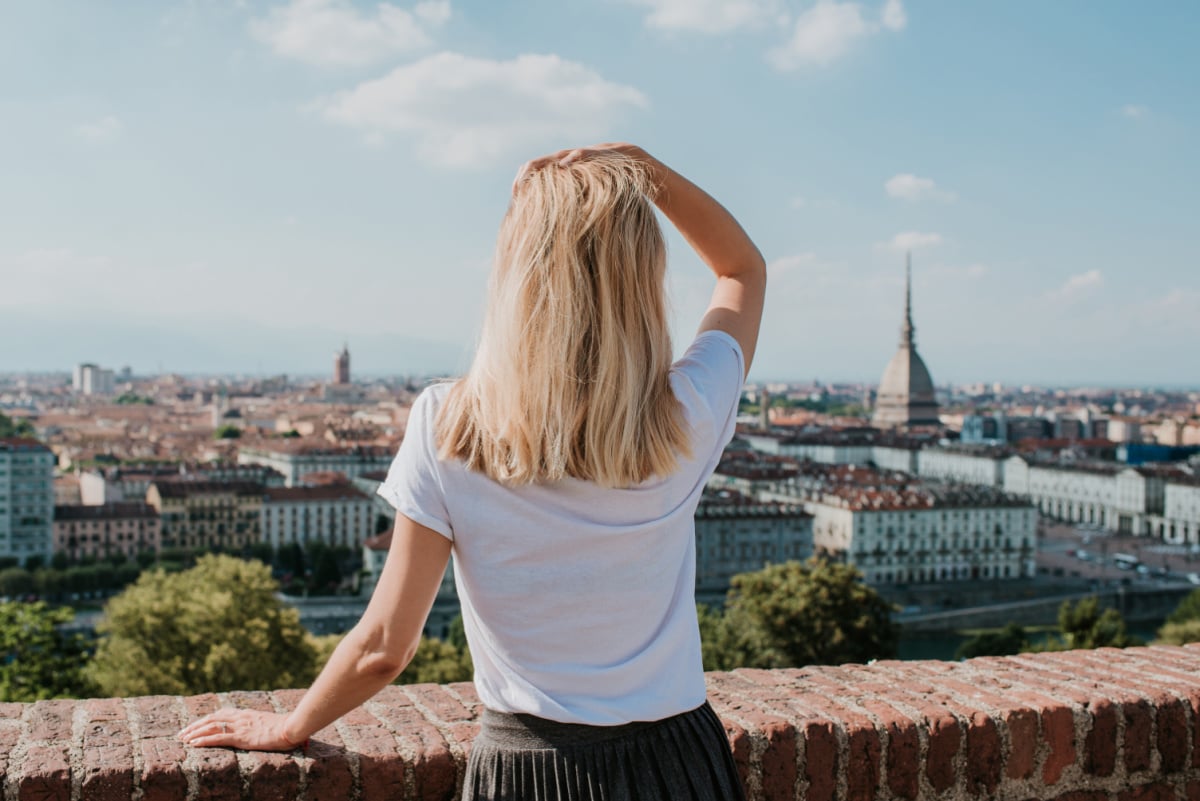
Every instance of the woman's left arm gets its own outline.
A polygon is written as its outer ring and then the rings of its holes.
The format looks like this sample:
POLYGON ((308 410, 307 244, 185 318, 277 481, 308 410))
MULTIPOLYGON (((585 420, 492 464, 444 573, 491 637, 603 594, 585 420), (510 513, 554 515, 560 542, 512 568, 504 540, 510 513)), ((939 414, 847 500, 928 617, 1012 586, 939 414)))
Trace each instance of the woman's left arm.
POLYGON ((294 711, 287 715, 246 710, 222 709, 192 723, 179 733, 179 739, 195 747, 227 746, 252 750, 292 750, 307 740, 310 736, 372 697, 401 673, 416 652, 426 618, 439 589, 450 554, 451 542, 446 537, 398 513, 392 541, 381 576, 364 615, 336 648, 325 667, 294 711))

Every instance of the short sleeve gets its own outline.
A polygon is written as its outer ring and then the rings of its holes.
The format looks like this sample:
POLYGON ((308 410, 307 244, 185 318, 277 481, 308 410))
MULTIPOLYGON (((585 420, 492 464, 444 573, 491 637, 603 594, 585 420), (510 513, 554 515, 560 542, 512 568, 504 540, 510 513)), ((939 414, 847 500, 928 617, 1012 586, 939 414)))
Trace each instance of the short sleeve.
POLYGON ((713 329, 701 332, 692 343, 683 356, 672 368, 672 372, 686 383, 682 386, 677 385, 677 395, 691 416, 705 418, 704 422, 711 424, 717 450, 723 449, 733 436, 745 373, 743 353, 739 344, 728 332, 713 329))
POLYGON ((453 533, 448 514, 434 434, 436 404, 431 400, 432 391, 426 390, 419 395, 411 410, 404 438, 383 483, 376 491, 399 512, 419 524, 427 527, 453 541, 453 533))

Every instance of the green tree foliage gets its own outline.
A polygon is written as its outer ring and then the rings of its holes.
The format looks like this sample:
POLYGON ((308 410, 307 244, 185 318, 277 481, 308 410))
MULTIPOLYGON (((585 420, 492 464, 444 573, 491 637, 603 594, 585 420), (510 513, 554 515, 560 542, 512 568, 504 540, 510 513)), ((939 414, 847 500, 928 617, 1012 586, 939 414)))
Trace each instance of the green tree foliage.
POLYGON ((1163 626, 1158 630, 1156 643, 1179 645, 1195 642, 1200 642, 1200 589, 1193 591, 1184 598, 1167 618, 1163 626))
POLYGON ((776 668, 866 661, 895 655, 900 627, 891 620, 891 607, 871 588, 864 584, 855 567, 813 558, 805 563, 793 562, 771 565, 760 571, 734 576, 727 598, 725 612, 718 626, 709 621, 701 624, 710 628, 707 665, 719 669, 742 667, 776 668))
POLYGON ((52 608, 43 603, 0 602, 0 700, 28 702, 50 698, 77 697, 88 694, 88 685, 83 675, 88 658, 88 644, 81 635, 64 633, 56 627, 72 620, 73 611, 64 607, 52 608))
POLYGON ((1200 619, 1191 619, 1180 622, 1167 622, 1158 630, 1156 644, 1181 645, 1200 641, 1200 619))
POLYGON ((17 567, 10 567, 0 571, 0 595, 9 598, 17 598, 33 592, 35 586, 32 574, 23 568, 17 567))
POLYGON ((214 432, 214 439, 233 439, 240 438, 242 434, 241 429, 235 425, 223 425, 214 432))
POLYGON ((962 643, 956 651, 955 656, 960 659, 982 656, 1001 656, 1017 654, 1029 650, 1030 644, 1024 628, 1015 623, 1010 623, 1002 629, 981 632, 962 643))
POLYGON ((189 694, 235 690, 259 690, 303 686, 313 679, 315 651, 299 622, 299 612, 282 604, 275 595, 278 588, 265 564, 212 555, 199 558, 194 568, 173 575, 160 570, 143 573, 135 584, 107 604, 105 619, 98 628, 103 636, 88 674, 106 695, 189 694))
POLYGON ((33 426, 27 419, 20 419, 14 420, 0 412, 0 438, 20 437, 31 438, 35 437, 35 431, 33 426))
POLYGON ((1200 620, 1200 588, 1188 594, 1177 606, 1173 612, 1166 619, 1166 623, 1182 623, 1194 620, 1200 620))
POLYGON ((1063 603, 1058 614, 1059 635, 1031 650, 1049 651, 1087 649, 1106 647, 1122 648, 1141 644, 1138 639, 1127 634, 1125 620, 1116 609, 1100 610, 1098 597, 1092 596, 1073 604, 1068 601, 1063 603))

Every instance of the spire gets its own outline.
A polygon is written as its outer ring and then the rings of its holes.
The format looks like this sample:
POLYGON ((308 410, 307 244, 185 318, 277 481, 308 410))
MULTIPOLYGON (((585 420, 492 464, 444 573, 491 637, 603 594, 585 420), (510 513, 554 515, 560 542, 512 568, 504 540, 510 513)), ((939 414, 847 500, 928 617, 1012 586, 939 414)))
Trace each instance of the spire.
POLYGON ((914 339, 915 329, 912 319, 911 288, 911 250, 906 255, 906 282, 905 305, 905 316, 901 331, 901 347, 913 348, 915 343, 914 339))

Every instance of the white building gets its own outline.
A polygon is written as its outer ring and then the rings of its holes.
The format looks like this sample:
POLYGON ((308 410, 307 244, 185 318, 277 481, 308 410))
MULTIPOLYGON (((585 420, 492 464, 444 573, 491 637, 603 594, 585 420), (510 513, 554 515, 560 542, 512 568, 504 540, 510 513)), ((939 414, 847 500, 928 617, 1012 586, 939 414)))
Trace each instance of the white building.
POLYGON ((18 438, 0 439, 0 556, 15 557, 23 564, 31 557, 40 557, 48 561, 52 554, 53 544, 53 513, 55 501, 53 482, 55 459, 51 451, 37 440, 18 438))
POLYGON ((734 575, 761 570, 765 565, 793 560, 801 561, 813 555, 813 517, 796 504, 758 501, 729 490, 707 491, 695 512, 696 554, 696 592, 701 595, 724 596, 734 575))
POLYGON ((762 496, 767 499, 801 501, 814 518, 813 538, 816 551, 839 557, 858 567, 869 584, 914 583, 971 580, 1000 580, 1034 576, 1037 511, 1032 505, 992 488, 920 482, 902 473, 887 473, 861 468, 806 465, 799 476, 784 482, 762 496))
POLYGON ((286 487, 266 488, 261 509, 261 540, 275 548, 296 542, 303 547, 316 542, 331 546, 343 546, 359 548, 372 536, 375 514, 371 499, 349 483, 309 487, 286 487))
POLYGON ((1164 491, 1164 516, 1168 522, 1168 530, 1165 538, 1172 542, 1193 544, 1200 543, 1200 475, 1191 478, 1178 477, 1165 482, 1164 491))
POLYGON ((107 396, 115 393, 115 381, 113 371, 90 363, 85 363, 75 366, 73 373, 73 390, 85 395, 107 396))
POLYGON ((960 445, 928 448, 919 452, 917 462, 917 473, 923 478, 974 484, 1001 488, 1004 483, 1004 459, 1011 453, 1005 449, 985 446, 960 445))
POLYGON ((395 455, 393 449, 376 446, 354 446, 336 447, 299 443, 281 443, 268 446, 242 448, 238 455, 238 464, 258 464, 273 468, 284 476, 285 486, 292 487, 302 483, 302 477, 312 473, 337 472, 349 479, 368 473, 388 469, 395 455))

